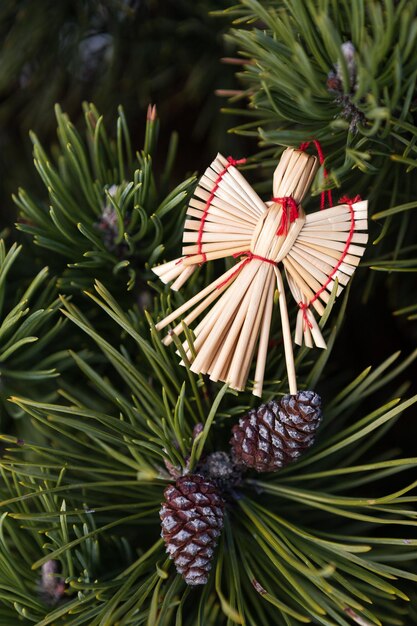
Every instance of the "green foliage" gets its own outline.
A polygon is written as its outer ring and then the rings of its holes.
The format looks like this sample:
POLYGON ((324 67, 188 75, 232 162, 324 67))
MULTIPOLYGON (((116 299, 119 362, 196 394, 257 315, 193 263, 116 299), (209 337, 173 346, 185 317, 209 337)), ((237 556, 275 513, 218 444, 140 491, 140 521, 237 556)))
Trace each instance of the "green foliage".
MULTIPOLYGON (((32 420, 35 436, 30 440, 17 442, 11 437, 2 437, 7 449, 1 463, 3 477, 0 588, 5 623, 12 623, 16 611, 24 624, 121 625, 274 624, 289 626, 305 623, 348 626, 352 614, 370 624, 400 624, 407 595, 405 581, 415 581, 416 540, 410 538, 417 521, 412 506, 416 499, 406 471, 416 467, 417 458, 398 459, 371 451, 379 439, 417 399, 392 399, 367 414, 360 409, 364 399, 397 374, 391 358, 373 372, 368 368, 325 406, 325 422, 317 445, 298 462, 273 475, 249 476, 227 507, 226 527, 208 586, 189 591, 166 557, 159 533, 159 507, 169 478, 164 460, 183 468, 211 450, 226 449, 235 414, 248 410, 249 395, 238 395, 224 386, 208 387, 202 378, 179 366, 175 351, 164 348, 149 317, 150 329, 146 330, 143 319, 124 311, 103 286, 97 283, 90 318, 97 307, 125 332, 123 343, 117 347, 104 338, 84 314, 68 300, 63 301, 63 315, 91 338, 112 368, 103 377, 81 354, 71 353, 80 372, 77 387, 62 386, 60 403, 50 403, 20 396, 11 399, 32 420), (59 563, 56 576, 66 590, 53 596, 35 590, 43 588, 41 569, 51 562, 59 563), (19 560, 19 584, 10 584, 10 571, 19 560), (192 440, 192 428, 200 421, 206 425, 197 439, 192 440), (386 477, 395 477, 396 489, 386 489, 386 477)), ((322 377, 324 361, 314 375, 322 377)))
POLYGON ((55 281, 48 279, 48 267, 41 269, 37 275, 32 275, 28 278, 21 274, 22 267, 28 260, 22 254, 22 248, 15 243, 6 251, 4 240, 0 240, 0 373, 1 380, 0 391, 2 425, 4 429, 4 414, 11 414, 15 417, 20 417, 22 413, 7 402, 9 396, 19 393, 29 393, 33 398, 46 397, 52 392, 55 386, 53 380, 58 374, 56 369, 57 363, 63 371, 68 361, 66 352, 55 348, 62 335, 63 319, 58 316, 59 301, 54 286, 55 281), (23 258, 23 263, 19 265, 19 256, 23 258))
POLYGON ((48 201, 35 199, 22 188, 14 199, 20 210, 18 229, 32 236, 36 244, 49 250, 48 258, 54 261, 54 269, 59 275, 59 288, 64 291, 89 287, 95 278, 116 283, 126 283, 132 290, 138 273, 142 281, 146 277, 145 262, 154 263, 165 250, 171 250, 179 241, 187 198, 193 187, 194 178, 190 178, 168 193, 167 187, 176 152, 176 136, 172 138, 162 176, 156 179, 153 169, 153 161, 159 126, 154 108, 148 111, 144 148, 134 155, 124 113, 120 107, 116 127, 116 141, 111 140, 107 132, 103 120, 93 105, 84 106, 87 130, 84 142, 66 115, 57 107, 58 134, 59 144, 52 159, 33 134, 35 166, 48 193, 48 201))
POLYGON ((319 0, 305 4, 299 0, 259 2, 255 0, 242 0, 241 4, 227 11, 232 16, 238 16, 234 23, 251 25, 257 19, 264 28, 239 28, 232 31, 231 36, 244 55, 255 62, 246 66, 242 76, 248 87, 251 116, 257 119, 248 126, 260 126, 261 137, 267 145, 296 144, 314 138, 319 139, 329 150, 335 181, 343 179, 355 168, 374 174, 380 171, 380 162, 400 162, 410 170, 417 166, 414 146, 409 142, 417 133, 415 122, 415 105, 412 101, 416 88, 417 62, 413 53, 417 37, 416 2, 410 2, 330 2, 319 0), (327 83, 329 73, 339 65, 344 92, 363 116, 363 122, 350 129, 349 120, 343 119, 339 105, 327 83), (354 60, 356 79, 352 85, 348 70, 348 62, 340 46, 347 41, 353 42, 355 50, 354 60))

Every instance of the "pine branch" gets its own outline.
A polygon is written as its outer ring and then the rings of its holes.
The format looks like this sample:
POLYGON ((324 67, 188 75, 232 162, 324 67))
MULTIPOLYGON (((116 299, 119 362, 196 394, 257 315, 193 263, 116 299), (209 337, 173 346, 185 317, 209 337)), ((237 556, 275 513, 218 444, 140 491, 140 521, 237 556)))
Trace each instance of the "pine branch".
POLYGON ((116 288, 127 283, 127 289, 132 290, 137 277, 143 282, 147 278, 146 263, 153 264, 166 250, 170 250, 177 245, 181 232, 181 224, 187 199, 193 188, 194 179, 190 178, 167 194, 166 187, 175 155, 171 153, 159 182, 154 174, 152 161, 158 134, 158 124, 155 107, 148 111, 144 150, 134 156, 124 113, 120 107, 116 127, 116 141, 111 140, 100 116, 93 105, 85 106, 86 136, 84 141, 66 115, 56 107, 59 145, 53 161, 33 133, 35 165, 48 193, 48 203, 36 200, 22 188, 14 199, 20 210, 19 230, 31 236, 37 245, 49 251, 48 259, 54 260, 54 271, 60 275, 58 283, 61 290, 72 291, 88 288, 96 277, 111 284, 116 288))
POLYGON ((59 374, 57 369, 58 363, 63 372, 69 363, 66 353, 55 347, 62 334, 64 320, 58 317, 59 300, 55 288, 55 281, 48 278, 49 270, 46 266, 31 278, 22 275, 22 267, 27 263, 21 246, 14 243, 7 252, 4 241, 0 239, 0 370, 1 382, 0 395, 3 414, 22 417, 22 412, 7 402, 9 396, 22 393, 28 393, 34 398, 53 396, 56 386, 54 380, 59 374), (22 265, 18 263, 23 256, 22 265))
POLYGON ((402 369, 391 360, 356 378, 325 408, 326 424, 315 447, 300 460, 266 479, 248 475, 227 506, 226 530, 212 577, 202 590, 189 593, 165 556, 158 534, 158 512, 164 487, 171 480, 164 463, 182 469, 214 450, 227 448, 232 417, 236 412, 236 396, 219 387, 219 396, 207 404, 207 388, 190 371, 188 381, 174 354, 163 347, 157 335, 126 313, 100 283, 91 297, 98 308, 126 333, 122 346, 112 345, 71 301, 63 299, 63 314, 95 342, 109 364, 105 378, 75 352, 72 356, 80 371, 77 388, 62 387, 62 402, 52 403, 17 396, 12 400, 33 420, 35 439, 17 442, 12 436, 2 438, 7 446, 2 461, 2 506, 6 513, 1 543, 3 564, 0 575, 4 577, 17 560, 16 550, 25 549, 25 561, 18 561, 24 572, 15 588, 0 580, 0 592, 7 620, 15 609, 29 622, 101 625, 105 623, 167 625, 182 619, 184 624, 284 624, 315 623, 329 626, 348 624, 353 615, 370 624, 390 623, 398 617, 396 598, 402 611, 407 581, 415 582, 416 541, 408 537, 416 522, 414 484, 406 476, 417 467, 417 458, 379 458, 374 449, 380 435, 417 401, 417 396, 401 403, 396 399, 378 407, 375 400, 381 374, 387 380, 402 369), (205 425, 203 438, 193 440, 193 428, 200 419, 205 425), (376 408, 366 415, 360 407, 367 393, 376 408), (53 568, 55 585, 45 583, 44 571, 53 568), (396 477, 397 488, 387 489, 386 476, 396 477), (346 420, 354 411, 355 419, 346 420))

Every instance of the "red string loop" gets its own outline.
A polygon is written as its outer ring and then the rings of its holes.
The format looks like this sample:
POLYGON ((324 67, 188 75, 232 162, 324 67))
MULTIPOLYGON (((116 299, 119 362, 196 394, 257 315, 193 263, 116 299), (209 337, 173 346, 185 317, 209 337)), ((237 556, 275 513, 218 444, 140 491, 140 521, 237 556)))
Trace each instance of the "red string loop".
POLYGON ((204 209, 203 214, 200 221, 197 238, 197 254, 201 255, 203 258, 200 265, 207 261, 207 256, 202 250, 202 242, 204 227, 211 204, 215 196, 215 194, 223 177, 229 168, 229 167, 238 165, 246 163, 246 158, 239 159, 237 160, 230 156, 227 159, 228 163, 218 175, 214 182, 214 185, 206 202, 204 209))
MULTIPOLYGON (((325 156, 321 145, 319 141, 314 139, 314 140, 301 143, 298 150, 306 151, 310 144, 313 143, 316 149, 319 160, 319 164, 323 166, 323 177, 326 179, 328 176, 328 172, 324 166, 325 156)), ((321 193, 320 200, 320 210, 324 209, 326 204, 326 196, 329 207, 333 205, 332 195, 331 190, 326 190, 321 193)))
POLYGON ((282 205, 282 214, 280 224, 276 233, 278 236, 287 235, 290 224, 294 222, 299 216, 298 206, 294 199, 290 195, 285 197, 273 197, 272 200, 274 202, 282 205))
POLYGON ((308 312, 309 305, 303 302, 299 302, 298 305, 302 312, 305 326, 305 330, 308 326, 308 328, 312 329, 313 325, 309 319, 308 316, 307 312, 308 312))
POLYGON ((339 204, 347 204, 350 206, 362 200, 361 196, 358 194, 352 199, 347 196, 343 196, 343 197, 339 199, 339 204))
POLYGON ((254 259, 274 265, 276 265, 275 261, 271 259, 257 255, 248 250, 248 251, 237 252, 233 254, 233 257, 236 258, 240 256, 244 256, 246 257, 241 265, 236 268, 234 272, 233 272, 223 281, 217 286, 217 290, 221 288, 229 282, 236 276, 239 274, 243 267, 254 259))
POLYGON ((237 159, 237 160, 232 157, 233 156, 228 156, 227 159, 229 165, 235 166, 243 164, 245 164, 247 160, 246 158, 237 159))
POLYGON ((240 256, 246 256, 249 261, 253 259, 256 259, 276 266, 276 262, 274 260, 252 253, 249 249, 248 251, 244 251, 232 254, 234 258, 236 258, 240 256))

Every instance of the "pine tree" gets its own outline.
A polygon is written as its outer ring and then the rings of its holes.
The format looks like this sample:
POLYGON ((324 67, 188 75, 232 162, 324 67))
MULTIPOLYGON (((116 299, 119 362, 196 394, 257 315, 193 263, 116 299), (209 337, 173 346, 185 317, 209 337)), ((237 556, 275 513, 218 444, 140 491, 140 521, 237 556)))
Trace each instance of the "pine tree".
MULTIPOLYGON (((217 86, 230 87, 233 80, 231 68, 219 62, 219 58, 228 54, 230 46, 222 36, 228 23, 225 17, 214 20, 208 14, 209 6, 205 0, 85 0, 43 0, 33 3, 6 0, 0 6, 0 138, 2 149, 0 156, 0 196, 5 208, 11 211, 10 196, 19 184, 35 188, 37 182, 30 164, 30 144, 25 140, 30 129, 50 143, 54 140, 55 126, 53 107, 57 101, 70 116, 75 126, 81 128, 83 120, 81 101, 93 101, 104 114, 107 122, 112 120, 119 105, 123 106, 133 134, 141 133, 141 113, 146 111, 149 102, 156 102, 165 122, 164 141, 168 141, 171 131, 186 128, 190 117, 194 120, 192 132, 187 135, 191 165, 198 157, 200 141, 209 142, 214 151, 227 132, 227 120, 217 114, 217 99, 214 91, 217 86)), ((217 0, 212 6, 217 9, 228 7, 228 0, 217 0)))
MULTIPOLYGON (((257 626, 412 624, 416 620, 415 456, 404 457, 389 441, 417 400, 407 385, 417 349, 404 357, 375 350, 374 341, 362 345, 363 358, 373 365, 361 370, 337 346, 353 351, 356 343, 344 340, 345 324, 365 294, 368 313, 361 323, 370 335, 380 310, 372 295, 383 289, 398 312, 414 313, 409 270, 414 268, 413 180, 417 62, 412 52, 417 32, 416 3, 385 1, 343 3, 243 0, 226 14, 236 19, 230 35, 248 61, 240 73, 249 97, 247 124, 235 130, 259 139, 259 153, 249 160, 246 173, 266 182, 283 147, 318 138, 325 148, 328 178, 321 167, 307 209, 316 203, 315 195, 327 186, 369 197, 375 221, 375 242, 346 295, 335 305, 335 289, 320 323, 328 351, 297 350, 296 365, 302 390, 316 389, 322 398, 322 421, 315 441, 298 459, 273 472, 258 473, 234 461, 230 444, 234 427, 259 409, 249 390, 239 393, 193 373, 180 340, 165 348, 154 324, 224 269, 222 263, 202 265, 179 293, 171 292, 153 277, 150 266, 178 252, 185 209, 196 180, 191 176, 175 187, 170 176, 177 159, 175 138, 164 156, 158 143, 159 122, 154 107, 148 111, 143 149, 137 152, 122 108, 110 129, 93 105, 84 105, 85 128, 78 130, 57 106, 58 140, 50 150, 32 133, 34 160, 40 183, 35 189, 16 191, 17 229, 6 231, 0 249, 0 360, 2 417, 0 571, 0 624, 199 626, 243 624, 257 626), (215 529, 203 562, 188 555, 185 535, 177 536, 169 516, 203 546, 205 528, 215 529), (186 584, 190 566, 204 572, 199 585, 186 584), (203 526, 190 531, 187 524, 196 518, 203 526)), ((280 326, 275 323, 262 401, 269 406, 288 401, 280 326)), ((408 338, 413 336, 412 322, 404 322, 408 338)), ((185 328, 187 339, 192 344, 192 330, 185 328)))

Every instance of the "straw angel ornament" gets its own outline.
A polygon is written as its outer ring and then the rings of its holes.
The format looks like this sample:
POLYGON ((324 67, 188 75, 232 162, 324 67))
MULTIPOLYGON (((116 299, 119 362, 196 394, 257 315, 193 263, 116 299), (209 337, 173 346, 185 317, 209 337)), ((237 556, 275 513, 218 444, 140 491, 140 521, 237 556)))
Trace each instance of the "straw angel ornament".
MULTIPOLYGON (((236 168, 241 162, 218 155, 202 176, 188 207, 183 236, 183 257, 152 268, 164 283, 174 281, 170 288, 178 291, 199 265, 207 261, 231 256, 239 259, 234 266, 157 324, 157 330, 162 329, 185 314, 183 321, 188 325, 201 318, 194 330, 194 354, 185 341, 184 347, 194 373, 209 374, 211 379, 225 381, 234 389, 241 390, 245 387, 252 361, 256 352, 253 394, 261 397, 268 348, 275 289, 279 291, 279 305, 290 394, 297 394, 297 389, 290 326, 281 267, 284 271, 290 291, 299 306, 295 331, 295 344, 327 348, 312 310, 321 317, 337 279, 337 296, 347 284, 362 256, 367 239, 367 201, 342 199, 338 205, 306 215, 301 204, 310 187, 318 165, 318 158, 306 153, 304 145, 299 150, 290 148, 284 150, 273 177, 273 199, 264 203, 236 168)), ((184 326, 180 321, 163 340, 167 346, 172 342, 172 334, 181 335, 184 326)), ((324 160, 319 143, 315 142, 321 164, 324 160)))

